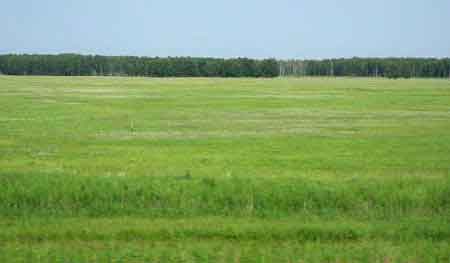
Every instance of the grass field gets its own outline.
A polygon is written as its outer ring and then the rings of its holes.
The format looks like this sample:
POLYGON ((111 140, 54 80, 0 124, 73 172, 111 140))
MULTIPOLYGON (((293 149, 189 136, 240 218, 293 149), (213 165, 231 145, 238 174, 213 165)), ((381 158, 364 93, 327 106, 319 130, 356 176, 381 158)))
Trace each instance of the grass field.
POLYGON ((184 79, 48 77, 16 77, 0 76, 0 262, 450 262, 450 80, 400 80, 343 78, 259 79, 184 79))

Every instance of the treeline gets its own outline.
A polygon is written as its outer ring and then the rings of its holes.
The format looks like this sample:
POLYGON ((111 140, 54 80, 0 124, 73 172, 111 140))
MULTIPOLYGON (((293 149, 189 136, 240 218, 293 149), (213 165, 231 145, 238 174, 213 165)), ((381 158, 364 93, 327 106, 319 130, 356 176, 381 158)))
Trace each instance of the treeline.
POLYGON ((212 58, 177 57, 159 58, 123 56, 99 56, 71 54, 49 55, 0 55, 0 74, 17 75, 48 75, 71 76, 137 76, 160 77, 265 77, 288 76, 349 76, 372 77, 405 78, 423 77, 428 78, 450 78, 450 58, 441 59, 427 58, 362 58, 340 59, 310 60, 283 60, 267 59, 261 60, 245 58, 226 59, 212 58))
POLYGON ((279 74, 282 76, 349 76, 372 77, 405 78, 413 78, 417 77, 426 78, 450 78, 450 58, 441 59, 427 58, 352 58, 350 59, 337 59, 315 60, 291 60, 279 61, 280 70, 279 74))
POLYGON ((270 59, 258 60, 245 58, 229 59, 205 58, 179 57, 158 58, 123 56, 98 56, 71 54, 62 54, 58 55, 0 55, 0 73, 11 75, 47 75, 70 76, 138 76, 161 77, 274 77, 279 75, 279 63, 274 59, 270 59))

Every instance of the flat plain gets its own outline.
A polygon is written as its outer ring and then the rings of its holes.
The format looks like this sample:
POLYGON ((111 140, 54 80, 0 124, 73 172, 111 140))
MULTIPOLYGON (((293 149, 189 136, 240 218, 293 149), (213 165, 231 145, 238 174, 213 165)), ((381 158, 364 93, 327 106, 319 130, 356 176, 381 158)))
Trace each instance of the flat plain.
POLYGON ((450 81, 433 79, 317 78, 234 79, 206 78, 168 78, 164 79, 108 77, 22 77, 0 76, 0 262, 450 262, 450 81))

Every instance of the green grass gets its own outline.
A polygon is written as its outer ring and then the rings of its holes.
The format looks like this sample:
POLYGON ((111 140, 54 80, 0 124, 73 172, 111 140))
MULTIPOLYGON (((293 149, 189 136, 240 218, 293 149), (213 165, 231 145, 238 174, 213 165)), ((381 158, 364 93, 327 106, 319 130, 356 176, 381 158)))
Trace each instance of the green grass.
POLYGON ((450 259, 450 80, 397 80, 354 78, 218 79, 181 79, 49 77, 16 77, 0 76, 0 262, 317 262, 446 262, 450 259))

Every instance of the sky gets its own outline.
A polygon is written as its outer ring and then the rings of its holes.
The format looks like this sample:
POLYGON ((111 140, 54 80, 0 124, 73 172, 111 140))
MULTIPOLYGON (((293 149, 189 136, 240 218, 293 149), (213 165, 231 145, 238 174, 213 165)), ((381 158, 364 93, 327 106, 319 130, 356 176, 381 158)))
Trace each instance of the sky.
POLYGON ((0 0, 0 53, 41 53, 45 54, 70 53, 112 55, 222 57, 280 58, 314 59, 344 57, 450 57, 450 0, 279 0, 87 0, 0 0))

